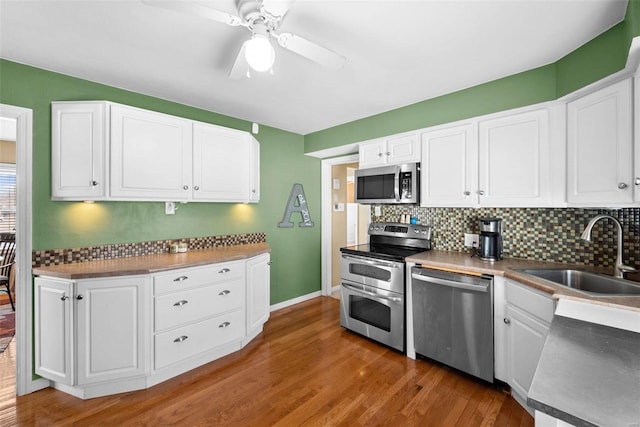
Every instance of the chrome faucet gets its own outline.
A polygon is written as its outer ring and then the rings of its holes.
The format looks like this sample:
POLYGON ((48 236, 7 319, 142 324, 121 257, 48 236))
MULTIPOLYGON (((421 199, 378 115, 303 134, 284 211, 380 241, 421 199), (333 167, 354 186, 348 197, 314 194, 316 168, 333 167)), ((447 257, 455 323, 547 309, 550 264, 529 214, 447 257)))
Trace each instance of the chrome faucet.
POLYGON ((617 278, 624 278, 624 273, 637 272, 638 270, 630 266, 624 265, 622 256, 623 248, 623 231, 620 222, 615 218, 609 215, 604 214, 600 214, 591 219, 581 235, 581 239, 587 241, 591 241, 591 234, 594 224, 601 219, 611 219, 617 227, 617 257, 614 268, 614 276, 617 278))

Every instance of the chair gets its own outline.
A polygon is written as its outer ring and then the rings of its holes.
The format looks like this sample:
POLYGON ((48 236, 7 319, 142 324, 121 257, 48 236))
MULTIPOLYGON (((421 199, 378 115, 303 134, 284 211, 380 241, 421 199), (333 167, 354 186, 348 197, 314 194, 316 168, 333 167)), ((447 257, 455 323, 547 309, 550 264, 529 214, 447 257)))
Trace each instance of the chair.
POLYGON ((0 241, 0 264, 0 286, 4 286, 5 289, 0 289, 0 292, 5 292, 8 294, 9 300, 13 310, 15 311, 15 307, 10 285, 11 275, 12 270, 15 263, 15 236, 12 240, 6 236, 1 236, 7 240, 0 241))

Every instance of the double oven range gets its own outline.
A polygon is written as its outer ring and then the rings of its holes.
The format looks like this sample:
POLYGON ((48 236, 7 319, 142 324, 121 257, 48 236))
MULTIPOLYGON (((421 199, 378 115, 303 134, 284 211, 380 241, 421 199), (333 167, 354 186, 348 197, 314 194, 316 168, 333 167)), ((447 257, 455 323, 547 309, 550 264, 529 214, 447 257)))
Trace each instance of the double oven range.
POLYGON ((342 327, 372 339, 402 352, 406 352, 405 339, 406 306, 405 301, 405 258, 427 250, 431 249, 431 227, 424 225, 397 223, 371 223, 368 230, 369 244, 358 245, 341 248, 341 301, 340 322, 342 327))

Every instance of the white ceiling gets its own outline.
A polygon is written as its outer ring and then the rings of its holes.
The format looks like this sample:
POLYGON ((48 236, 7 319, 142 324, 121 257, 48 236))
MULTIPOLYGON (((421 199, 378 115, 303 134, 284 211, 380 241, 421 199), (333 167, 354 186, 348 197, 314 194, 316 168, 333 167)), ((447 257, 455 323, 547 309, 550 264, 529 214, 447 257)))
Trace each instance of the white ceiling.
MULTIPOLYGON (((229 80, 228 74, 240 46, 251 35, 243 27, 232 27, 198 17, 148 6, 136 0, 122 1, 14 1, 0 0, 0 56, 7 59, 158 97, 301 134, 317 131, 554 62, 622 20, 626 11, 627 0, 489 0, 342 1, 296 0, 278 31, 296 34, 339 52, 347 58, 346 66, 340 71, 328 70, 277 46, 274 75, 255 75, 249 80, 229 80)), ((207 1, 217 9, 236 14, 234 0, 207 1)))

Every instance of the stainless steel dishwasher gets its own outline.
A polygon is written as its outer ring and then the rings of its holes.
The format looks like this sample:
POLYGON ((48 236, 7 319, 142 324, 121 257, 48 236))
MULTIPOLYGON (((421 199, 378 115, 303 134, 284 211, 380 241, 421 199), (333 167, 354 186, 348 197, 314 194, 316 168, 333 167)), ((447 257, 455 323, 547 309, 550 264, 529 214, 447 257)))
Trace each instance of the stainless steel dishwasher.
POLYGON ((493 277, 484 275, 480 276, 469 275, 436 270, 415 266, 411 271, 414 341, 414 345, 416 353, 460 370, 489 382, 494 381, 493 286, 493 277))

